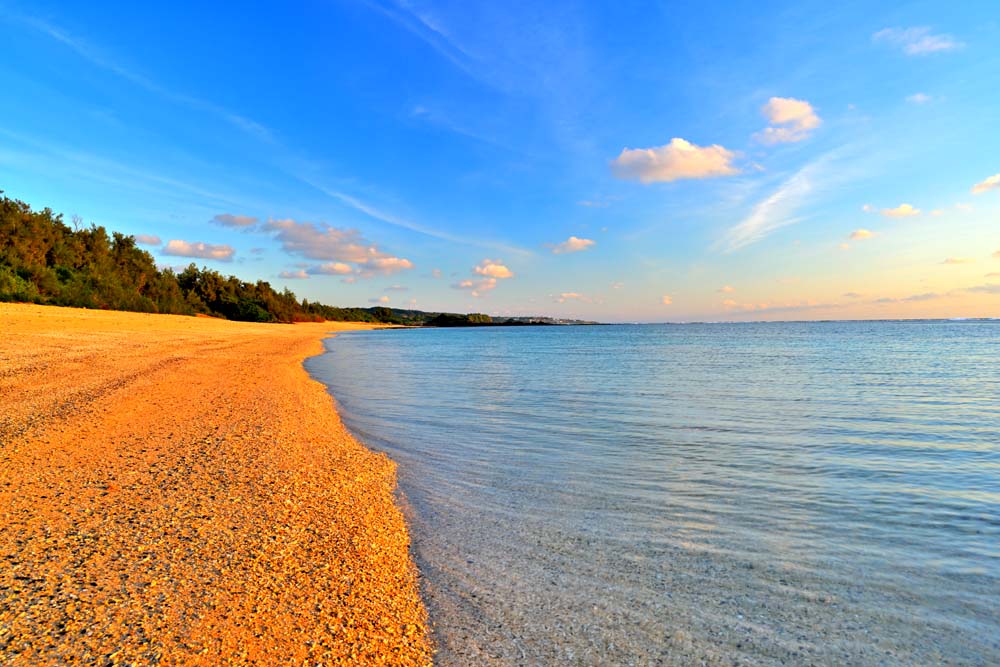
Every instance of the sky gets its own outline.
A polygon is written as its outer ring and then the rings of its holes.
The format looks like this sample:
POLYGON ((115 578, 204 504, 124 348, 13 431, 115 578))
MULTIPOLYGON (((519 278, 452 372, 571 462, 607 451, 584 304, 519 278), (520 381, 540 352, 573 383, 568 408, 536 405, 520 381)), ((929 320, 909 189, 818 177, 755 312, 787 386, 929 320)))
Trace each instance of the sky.
POLYGON ((0 188, 10 197, 135 236, 163 267, 197 264, 329 304, 580 318, 613 322, 1000 317, 1000 8, 994 0, 793 2, 421 2, 414 0, 333 0, 272 3, 0 2, 0 188))

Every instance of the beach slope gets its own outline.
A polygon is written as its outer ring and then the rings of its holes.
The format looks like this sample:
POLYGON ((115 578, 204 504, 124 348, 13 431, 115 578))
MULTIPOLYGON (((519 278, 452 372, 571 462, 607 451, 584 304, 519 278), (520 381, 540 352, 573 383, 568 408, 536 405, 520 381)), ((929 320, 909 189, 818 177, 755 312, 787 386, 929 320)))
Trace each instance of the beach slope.
POLYGON ((368 451, 346 433, 323 386, 309 378, 300 362, 321 352, 325 332, 365 326, 338 324, 259 325, 199 318, 0 304, 0 662, 7 664, 289 664, 428 665, 431 657, 406 527, 392 499, 396 468, 385 456, 368 451))

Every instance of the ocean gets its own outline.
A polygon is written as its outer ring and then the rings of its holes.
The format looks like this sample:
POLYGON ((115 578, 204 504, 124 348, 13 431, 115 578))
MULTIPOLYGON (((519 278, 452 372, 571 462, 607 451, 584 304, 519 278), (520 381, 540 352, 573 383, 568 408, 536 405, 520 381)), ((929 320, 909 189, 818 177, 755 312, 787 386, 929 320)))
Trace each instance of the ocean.
POLYGON ((327 385, 348 428, 369 447, 386 453, 399 464, 400 501, 411 527, 413 549, 438 648, 437 665, 1000 665, 1000 322, 905 321, 413 329, 347 333, 327 341, 327 352, 306 362, 309 373, 327 385))

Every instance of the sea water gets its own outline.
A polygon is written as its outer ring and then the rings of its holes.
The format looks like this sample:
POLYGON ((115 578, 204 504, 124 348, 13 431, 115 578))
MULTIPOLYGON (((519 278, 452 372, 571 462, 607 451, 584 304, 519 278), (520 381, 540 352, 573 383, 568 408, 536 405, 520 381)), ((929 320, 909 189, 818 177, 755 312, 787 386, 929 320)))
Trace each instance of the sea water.
POLYGON ((343 334, 327 342, 327 353, 306 363, 311 373, 328 386, 348 427, 369 447, 386 453, 399 463, 399 484, 441 665, 1000 665, 1000 322, 825 322, 392 330, 343 334))

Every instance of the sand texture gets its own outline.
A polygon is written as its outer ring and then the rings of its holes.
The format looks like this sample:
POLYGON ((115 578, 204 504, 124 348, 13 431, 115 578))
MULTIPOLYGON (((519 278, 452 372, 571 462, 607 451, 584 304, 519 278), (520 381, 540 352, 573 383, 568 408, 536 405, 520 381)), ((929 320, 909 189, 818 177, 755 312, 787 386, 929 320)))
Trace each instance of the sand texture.
POLYGON ((326 391, 301 368, 302 359, 321 352, 324 332, 351 327, 338 324, 256 325, 195 318, 0 304, 0 663, 7 665, 84 664, 429 665, 425 610, 420 602, 406 527, 392 497, 396 471, 390 459, 366 450, 345 431, 326 391))

